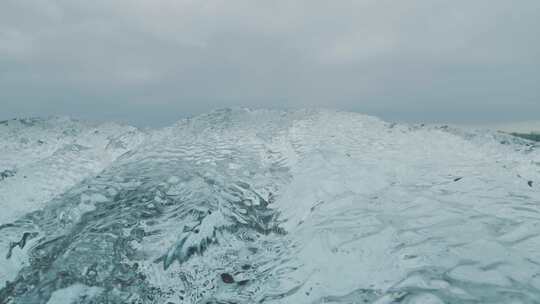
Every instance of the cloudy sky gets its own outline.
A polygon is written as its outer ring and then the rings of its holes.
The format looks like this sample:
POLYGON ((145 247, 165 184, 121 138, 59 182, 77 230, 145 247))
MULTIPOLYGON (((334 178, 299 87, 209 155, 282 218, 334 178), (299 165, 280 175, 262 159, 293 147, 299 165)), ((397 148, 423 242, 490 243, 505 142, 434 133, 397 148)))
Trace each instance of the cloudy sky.
POLYGON ((0 119, 23 116, 66 115, 87 119, 125 121, 141 125, 166 125, 179 118, 225 107, 238 106, 274 108, 325 107, 362 112, 377 115, 388 120, 469 123, 536 120, 540 118, 540 0, 324 0, 91 0, 0 0, 0 119))

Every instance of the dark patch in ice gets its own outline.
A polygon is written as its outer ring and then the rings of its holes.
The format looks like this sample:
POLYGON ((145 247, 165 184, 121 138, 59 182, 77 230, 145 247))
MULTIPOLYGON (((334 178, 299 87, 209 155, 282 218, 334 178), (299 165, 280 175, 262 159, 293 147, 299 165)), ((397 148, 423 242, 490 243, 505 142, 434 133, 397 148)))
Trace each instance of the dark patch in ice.
POLYGON ((22 237, 20 241, 16 242, 11 242, 9 246, 8 252, 6 256, 7 260, 11 258, 13 249, 18 246, 19 248, 23 249, 25 246, 28 240, 33 238, 37 236, 38 233, 34 232, 33 233, 27 232, 25 232, 22 237))
POLYGON ((222 281, 227 284, 231 284, 235 282, 234 278, 233 277, 233 276, 228 273, 222 273, 220 276, 222 281))
POLYGON ((10 177, 12 177, 16 175, 16 171, 14 170, 5 170, 0 172, 0 181, 1 181, 10 177))

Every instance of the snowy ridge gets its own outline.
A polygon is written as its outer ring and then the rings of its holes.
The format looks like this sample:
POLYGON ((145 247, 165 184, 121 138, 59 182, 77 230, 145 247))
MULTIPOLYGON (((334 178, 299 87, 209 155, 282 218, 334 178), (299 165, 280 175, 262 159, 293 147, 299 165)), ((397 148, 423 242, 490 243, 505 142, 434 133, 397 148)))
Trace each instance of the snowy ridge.
POLYGON ((218 111, 180 121, 173 126, 144 134, 131 127, 112 125, 89 126, 68 120, 41 122, 35 131, 20 126, 0 133, 8 144, 0 163, 17 174, 0 180, 0 204, 13 208, 7 225, 0 226, 0 254, 10 257, 0 262, 0 281, 10 280, 0 291, 0 303, 69 303, 491 303, 535 303, 540 301, 540 200, 540 152, 534 143, 503 134, 486 131, 466 131, 445 127, 390 124, 375 118, 353 113, 312 110, 288 112, 243 109, 218 111), (20 162, 11 153, 32 156, 20 162), (51 145, 36 153, 38 145, 51 145))

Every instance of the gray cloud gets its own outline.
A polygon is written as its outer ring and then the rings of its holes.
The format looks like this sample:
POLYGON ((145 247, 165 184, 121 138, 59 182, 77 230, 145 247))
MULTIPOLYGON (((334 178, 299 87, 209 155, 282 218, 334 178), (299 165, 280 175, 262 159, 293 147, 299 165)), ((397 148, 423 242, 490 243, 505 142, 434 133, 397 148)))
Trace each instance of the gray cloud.
POLYGON ((219 107, 238 106, 282 108, 297 107, 329 107, 375 114, 393 120, 452 121, 536 120, 540 107, 540 2, 536 0, 509 1, 505 0, 415 0, 411 1, 361 0, 326 1, 318 0, 277 1, 219 0, 94 0, 4 0, 0 5, 0 118, 34 115, 66 114, 91 119, 112 119, 152 125, 163 125, 182 117, 207 111, 219 107))

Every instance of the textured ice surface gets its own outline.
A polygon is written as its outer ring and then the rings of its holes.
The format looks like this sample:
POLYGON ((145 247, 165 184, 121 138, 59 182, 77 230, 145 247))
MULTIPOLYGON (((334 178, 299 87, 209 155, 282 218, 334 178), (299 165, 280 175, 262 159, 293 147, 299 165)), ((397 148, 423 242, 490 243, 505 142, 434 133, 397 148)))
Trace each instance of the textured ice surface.
POLYGON ((326 111, 302 111, 290 112, 235 110, 223 110, 181 121, 171 127, 144 133, 125 126, 103 125, 98 128, 108 135, 94 140, 92 128, 62 119, 1 129, 0 138, 6 143, 0 163, 15 174, 0 180, 0 190, 10 195, 0 196, 0 204, 8 215, 0 228, 0 279, 9 283, 0 285, 0 303, 535 303, 540 302, 540 193, 540 151, 532 142, 489 131, 468 132, 446 127, 428 127, 391 124, 360 114, 326 111), (24 184, 36 171, 45 177, 24 184), (62 137, 65 128, 78 130, 62 137), (47 149, 31 148, 35 145, 47 145, 47 149))
MULTIPOLYGON (((42 208, 56 196, 60 195, 86 178, 93 176, 111 164, 116 158, 132 149, 142 142, 144 134, 133 127, 114 124, 91 124, 64 118, 51 118, 47 119, 18 119, 0 122, 0 227, 7 225, 23 215, 42 208)), ((26 245, 20 250, 11 250, 13 243, 19 243, 23 235, 16 229, 5 229, 1 232, 0 243, 0 287, 4 286, 6 280, 12 280, 21 266, 27 264, 26 245), (11 259, 4 259, 9 254, 11 259)), ((28 242, 32 242, 32 238, 27 238, 28 242)))
POLYGON ((83 302, 86 300, 90 300, 103 291, 103 289, 98 287, 89 287, 78 283, 62 289, 56 290, 51 296, 47 303, 48 304, 70 304, 83 302))

